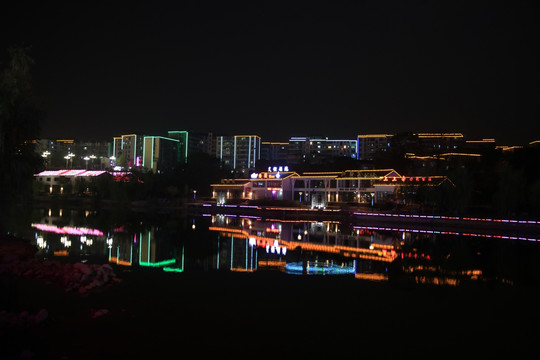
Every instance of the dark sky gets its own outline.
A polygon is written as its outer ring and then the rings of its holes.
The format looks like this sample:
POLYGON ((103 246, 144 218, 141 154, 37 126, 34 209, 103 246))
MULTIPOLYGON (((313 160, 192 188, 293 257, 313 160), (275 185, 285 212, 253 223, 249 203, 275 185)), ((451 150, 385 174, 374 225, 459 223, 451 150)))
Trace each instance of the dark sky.
POLYGON ((42 137, 99 140, 134 132, 164 136, 168 130, 190 129, 225 134, 258 134, 265 140, 285 140, 292 136, 322 135, 332 138, 355 138, 357 134, 410 131, 460 131, 470 138, 494 137, 501 144, 521 144, 540 139, 539 102, 539 63, 540 25, 538 1, 405 1, 376 1, 283 2, 279 1, 197 1, 151 2, 147 4, 110 2, 64 3, 20 1, 2 11, 2 41, 7 45, 30 45, 35 64, 33 74, 35 94, 47 116, 42 125, 42 137))

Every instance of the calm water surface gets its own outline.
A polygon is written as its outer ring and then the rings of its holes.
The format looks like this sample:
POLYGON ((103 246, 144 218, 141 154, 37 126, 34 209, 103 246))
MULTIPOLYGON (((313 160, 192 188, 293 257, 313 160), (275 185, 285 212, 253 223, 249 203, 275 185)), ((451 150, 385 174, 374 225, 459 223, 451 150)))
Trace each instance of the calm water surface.
POLYGON ((210 215, 184 215, 168 213, 141 213, 121 211, 54 209, 33 209, 29 223, 19 224, 16 232, 32 239, 39 248, 39 258, 98 263, 109 263, 134 269, 157 268, 167 272, 242 272, 251 273, 265 271, 283 272, 292 276, 324 275, 337 277, 344 276, 379 282, 399 281, 446 286, 462 286, 478 283, 486 283, 512 287, 540 285, 540 245, 533 236, 523 240, 515 239, 513 235, 470 234, 466 236, 454 232, 441 233, 428 228, 407 228, 397 231, 376 227, 368 223, 345 224, 337 221, 318 221, 279 219, 264 219, 256 216, 210 215))

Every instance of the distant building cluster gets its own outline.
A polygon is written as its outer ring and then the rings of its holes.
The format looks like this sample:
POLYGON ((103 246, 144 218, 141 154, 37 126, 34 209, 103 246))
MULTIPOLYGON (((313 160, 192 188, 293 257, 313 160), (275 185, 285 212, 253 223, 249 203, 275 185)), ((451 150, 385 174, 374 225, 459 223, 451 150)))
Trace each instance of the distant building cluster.
MULTIPOLYGON (((371 161, 395 148, 403 149, 407 158, 422 161, 460 157, 480 157, 483 150, 499 148, 503 151, 514 150, 516 146, 497 146, 494 139, 468 140, 460 133, 410 133, 405 135, 399 134, 361 134, 351 139, 332 139, 322 136, 291 137, 288 142, 263 141, 259 135, 215 135, 210 132, 206 133, 183 130, 171 130, 164 136, 137 134, 128 134, 115 137, 111 141, 93 142, 78 141, 71 139, 42 139, 36 141, 37 150, 44 159, 46 169, 81 168, 89 170, 139 170, 160 173, 171 169, 181 164, 188 163, 193 153, 203 153, 215 157, 223 167, 227 167, 246 178, 260 165, 286 165, 292 168, 303 164, 316 165, 325 164, 331 159, 342 157, 367 162, 371 161)), ((536 145, 537 141, 530 144, 536 145)))

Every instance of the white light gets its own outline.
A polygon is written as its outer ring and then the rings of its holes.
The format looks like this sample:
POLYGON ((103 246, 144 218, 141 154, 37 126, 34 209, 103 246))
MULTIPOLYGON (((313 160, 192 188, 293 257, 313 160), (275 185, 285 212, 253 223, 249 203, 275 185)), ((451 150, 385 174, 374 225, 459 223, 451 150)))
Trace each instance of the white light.
POLYGON ((37 243, 38 247, 43 248, 47 247, 46 246, 46 240, 45 242, 42 236, 38 236, 37 239, 37 243))

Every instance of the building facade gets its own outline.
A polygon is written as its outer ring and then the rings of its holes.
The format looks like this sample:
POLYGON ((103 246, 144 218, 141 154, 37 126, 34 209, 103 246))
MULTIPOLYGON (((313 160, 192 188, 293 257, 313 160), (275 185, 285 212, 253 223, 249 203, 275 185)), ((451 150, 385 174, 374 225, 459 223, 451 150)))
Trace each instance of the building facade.
POLYGON ((215 153, 217 158, 223 166, 229 167, 242 173, 247 174, 250 169, 254 169, 260 159, 261 147, 261 138, 256 135, 236 135, 232 136, 216 136, 216 148, 215 153))
POLYGON ((174 169, 179 164, 178 155, 178 148, 181 140, 159 136, 145 136, 143 140, 143 154, 142 167, 155 173, 158 173, 174 169))
POLYGON ((133 168, 137 168, 142 166, 143 149, 143 143, 144 135, 138 134, 128 134, 113 138, 113 152, 116 163, 115 165, 130 169, 133 168))
POLYGON ((269 172, 252 173, 250 179, 225 179, 219 184, 212 184, 212 195, 218 204, 224 204, 231 201, 262 200, 292 200, 311 208, 325 208, 332 204, 371 204, 393 200, 397 198, 397 193, 401 191, 409 191, 420 186, 437 186, 448 179, 443 176, 402 176, 392 169, 358 170, 348 170, 340 172, 308 172, 301 174, 288 171, 276 171, 272 168, 269 172))
POLYGON ((365 134, 363 135, 357 135, 357 160, 374 160, 377 154, 381 152, 387 152, 391 145, 391 139, 393 135, 387 134, 365 134))

